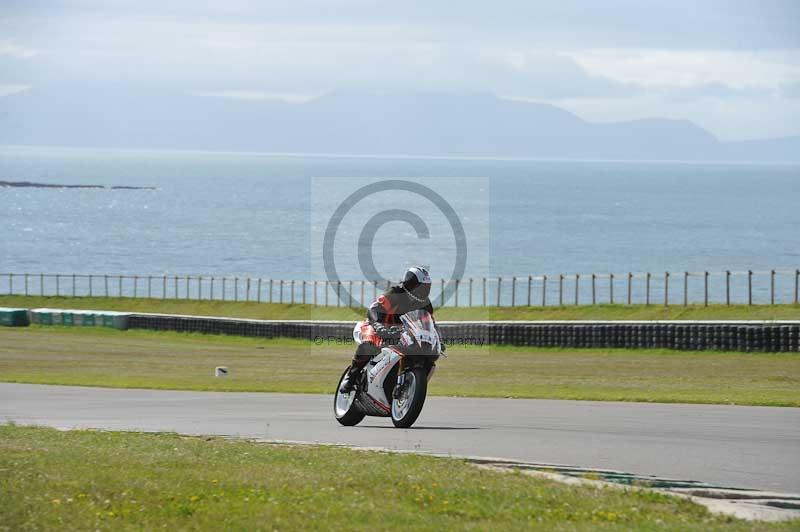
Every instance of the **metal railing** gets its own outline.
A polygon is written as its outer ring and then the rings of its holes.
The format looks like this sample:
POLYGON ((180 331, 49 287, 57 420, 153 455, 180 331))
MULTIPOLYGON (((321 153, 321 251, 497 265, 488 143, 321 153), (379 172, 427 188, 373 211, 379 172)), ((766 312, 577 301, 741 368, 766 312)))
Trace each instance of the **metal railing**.
MULTIPOLYGON (((469 278, 453 281, 435 280, 431 298, 434 304, 440 306, 481 307, 492 306, 552 306, 618 304, 670 305, 797 304, 800 293, 800 269, 788 270, 764 271, 680 272, 605 274, 567 274, 469 278), (443 297, 448 291, 451 295, 448 300, 443 297)), ((300 280, 202 275, 144 275, 0 273, 0 295, 58 296, 75 297, 124 297, 139 298, 238 301, 360 307, 370 304, 389 284, 363 280, 343 281, 300 280)))

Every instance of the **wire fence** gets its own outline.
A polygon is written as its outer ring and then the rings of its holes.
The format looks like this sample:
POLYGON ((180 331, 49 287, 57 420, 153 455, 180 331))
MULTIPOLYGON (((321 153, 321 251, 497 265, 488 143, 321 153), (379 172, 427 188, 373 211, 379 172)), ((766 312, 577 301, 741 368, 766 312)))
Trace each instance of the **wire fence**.
MULTIPOLYGON (((764 271, 680 272, 605 274, 568 274, 470 278, 453 281, 435 280, 430 300, 437 306, 477 307, 498 306, 556 306, 618 304, 670 305, 797 304, 800 293, 800 269, 788 270, 764 271)), ((88 297, 128 297, 132 298, 243 301, 353 307, 366 307, 389 286, 388 282, 360 280, 344 281, 299 280, 201 275, 140 275, 0 273, 0 295, 88 297)))

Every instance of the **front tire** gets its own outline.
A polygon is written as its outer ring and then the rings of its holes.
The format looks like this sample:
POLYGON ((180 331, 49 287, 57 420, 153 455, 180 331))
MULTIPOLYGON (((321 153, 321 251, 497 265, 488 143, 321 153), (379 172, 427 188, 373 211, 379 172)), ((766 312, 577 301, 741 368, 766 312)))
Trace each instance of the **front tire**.
POLYGON ((400 428, 408 428, 415 422, 421 412, 426 398, 427 390, 427 373, 421 368, 413 368, 404 372, 404 380, 403 389, 400 393, 399 397, 392 399, 391 414, 392 421, 395 427, 400 428))
POLYGON ((340 393, 341 385, 350 368, 348 367, 341 376, 337 385, 334 397, 334 411, 335 417, 340 424, 344 426, 356 426, 366 415, 359 410, 355 403, 356 390, 354 389, 348 394, 344 394, 340 393))

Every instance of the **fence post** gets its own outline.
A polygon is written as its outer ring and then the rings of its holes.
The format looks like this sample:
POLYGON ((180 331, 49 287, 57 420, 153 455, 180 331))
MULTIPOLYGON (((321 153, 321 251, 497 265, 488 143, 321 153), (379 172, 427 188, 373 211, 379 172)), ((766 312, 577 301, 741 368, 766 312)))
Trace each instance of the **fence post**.
POLYGON ((162 300, 166 298, 167 286, 167 279, 166 274, 164 277, 163 275, 162 295, 162 300))
MULTIPOLYGON (((9 295, 13 295, 13 280, 14 274, 10 273, 8 274, 9 280, 9 295)), ((74 278, 75 276, 73 274, 73 297, 74 295, 74 278)))
POLYGON ((610 272, 609 277, 609 298, 610 304, 614 305, 614 274, 610 272))
POLYGON ((234 277, 234 301, 238 301, 238 277, 234 277))
POLYGON ((91 274, 87 277, 89 277, 89 289, 88 291, 89 297, 92 297, 93 293, 93 277, 91 274))
POLYGON ((441 283, 440 302, 440 306, 443 307, 445 302, 444 298, 445 296, 445 280, 441 278, 441 283))
POLYGON ((647 271, 646 276, 646 305, 650 305, 650 287, 651 273, 647 271))
POLYGON ((377 287, 378 283, 377 280, 375 281, 373 281, 373 300, 377 299, 377 287))
POLYGON ((191 277, 187 275, 186 277, 185 275, 185 299, 190 299, 190 281, 191 277))
POLYGON ((469 295, 468 299, 469 307, 472 307, 473 304, 472 299, 472 295, 473 279, 471 278, 469 278, 469 295))
POLYGON ((669 306, 669 279, 670 275, 668 271, 665 271, 665 278, 664 299, 664 304, 665 306, 669 306))
POLYGON ((627 304, 631 306, 632 298, 632 277, 633 277, 631 272, 628 272, 627 279, 627 304))
MULTIPOLYGON (((271 277, 269 280, 269 297, 268 299, 269 303, 273 303, 273 280, 271 277)), ((327 303, 327 298, 326 300, 326 305, 327 303)))
POLYGON ((563 306, 563 281, 564 277, 563 274, 559 274, 559 291, 558 289, 559 297, 559 306, 563 306))
POLYGON ((748 305, 752 305, 752 277, 753 273, 752 270, 748 270, 748 305))
POLYGON ((257 280, 257 292, 258 290, 257 298, 257 302, 261 304, 262 296, 262 279, 259 277, 257 280))
POLYGON ((775 304, 775 270, 771 270, 770 275, 770 304, 773 305, 775 304))
POLYGON ((198 276, 197 281, 198 279, 198 300, 203 300, 202 296, 203 278, 202 276, 198 276))
POLYGON ((148 274, 147 281, 147 297, 148 299, 152 299, 152 276, 148 274))
POLYGON ((339 307, 341 303, 340 299, 341 281, 337 281, 336 292, 336 306, 339 307))
POLYGON ((482 277, 482 295, 483 307, 487 307, 487 287, 486 285, 487 281, 486 277, 482 277))
POLYGON ((575 285, 574 300, 576 307, 579 303, 579 281, 580 275, 576 273, 575 278, 575 285))
POLYGON ((106 274, 103 276, 104 280, 104 295, 105 297, 109 297, 108 282, 108 275, 106 274))
POLYGON ((214 276, 211 276, 210 281, 210 300, 214 300, 214 276))
POLYGON ((688 305, 688 284, 689 272, 685 270, 684 274, 683 293, 683 305, 686 306, 688 305))
POLYGON ((76 275, 74 274, 72 274, 72 297, 75 297, 76 295, 76 275))
POLYGON ((40 273, 40 296, 44 296, 44 274, 40 273))
POLYGON ((122 275, 121 275, 119 276, 118 277, 118 297, 122 297, 122 275))
POLYGON ((137 297, 138 281, 138 277, 136 274, 134 277, 134 282, 133 297, 135 298, 137 297))
POLYGON ((295 301, 295 280, 291 280, 290 293, 290 304, 294 305, 295 301))
POLYGON ((283 289, 284 281, 281 279, 279 282, 279 303, 282 304, 283 302, 283 289))
POLYGON ((547 275, 543 275, 542 282, 542 307, 546 307, 546 293, 547 275))
POLYGON ((527 302, 527 306, 530 307, 531 305, 531 301, 532 281, 532 277, 530 274, 528 277, 527 302))
POLYGON ((313 306, 317 307, 317 289, 318 281, 314 279, 313 284, 313 306))
POLYGON ((56 274, 56 295, 57 297, 60 296, 60 274, 56 274))
POLYGON ((327 281, 324 281, 324 304, 327 308, 329 301, 329 291, 330 293, 329 281, 325 280, 327 281))
POLYGON ((730 280, 731 272, 728 270, 726 270, 726 305, 730 307, 730 280))
POLYGON ((30 274, 26 273, 24 275, 24 295, 26 296, 30 295, 28 293, 28 283, 29 275, 30 274))
POLYGON ((246 280, 246 301, 248 302, 250 301, 251 283, 251 279, 249 276, 246 280))
POLYGON ((705 270, 704 275, 704 306, 708 306, 708 284, 709 272, 705 270))
POLYGON ((516 296, 515 298, 516 288, 516 276, 512 276, 512 288, 511 307, 515 306, 515 302, 516 296))
POLYGON ((178 298, 178 275, 174 276, 174 297, 177 301, 178 298))
POLYGON ((456 279, 455 282, 455 294, 454 303, 455 307, 459 307, 459 299, 458 301, 459 295, 460 279, 456 279))
POLYGON ((501 307, 501 288, 502 278, 498 276, 497 296, 497 307, 501 307))
POLYGON ((596 274, 592 272, 591 279, 592 301, 592 305, 596 305, 596 274))
POLYGON ((226 283, 227 285, 226 277, 223 276, 222 279, 222 300, 225 301, 226 299, 226 283))
POLYGON ((794 288, 795 286, 794 295, 794 304, 797 305, 799 301, 800 291, 800 269, 797 269, 795 273, 795 283, 794 288))

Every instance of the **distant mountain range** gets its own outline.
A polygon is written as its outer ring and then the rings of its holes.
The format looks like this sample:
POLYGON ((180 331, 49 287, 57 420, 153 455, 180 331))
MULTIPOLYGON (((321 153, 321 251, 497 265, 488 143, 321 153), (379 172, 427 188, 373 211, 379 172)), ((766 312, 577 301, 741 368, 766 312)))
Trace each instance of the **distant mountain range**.
POLYGON ((709 132, 689 121, 658 118, 608 123, 590 123, 554 105, 506 100, 483 94, 371 94, 335 92, 304 103, 291 103, 275 100, 239 100, 149 88, 120 85, 86 85, 42 86, 0 98, 0 144, 16 144, 154 149, 176 149, 380 155, 533 157, 563 159, 800 162, 800 136, 755 141, 721 142, 709 132))

